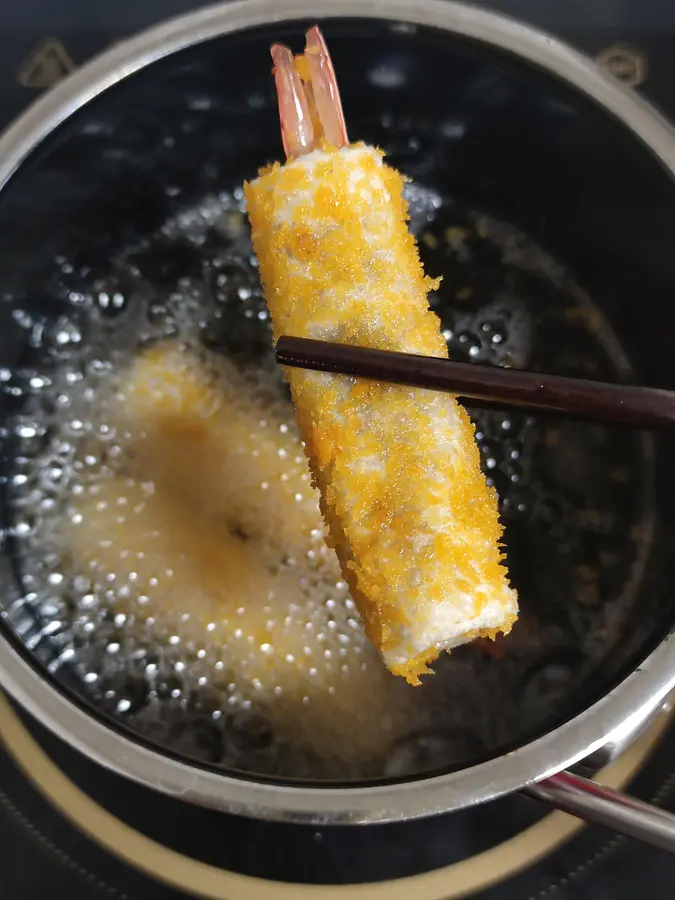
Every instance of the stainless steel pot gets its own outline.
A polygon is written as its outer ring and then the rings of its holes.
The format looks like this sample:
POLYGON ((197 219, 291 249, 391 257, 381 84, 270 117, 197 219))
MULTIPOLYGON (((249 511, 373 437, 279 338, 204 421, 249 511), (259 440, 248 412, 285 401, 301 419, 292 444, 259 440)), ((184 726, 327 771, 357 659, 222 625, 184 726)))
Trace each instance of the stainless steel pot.
MULTIPOLYGON (((458 809, 518 790, 572 813, 644 839, 671 850, 675 849, 675 817, 594 786, 589 780, 563 771, 584 760, 596 768, 622 751, 661 709, 675 686, 675 645, 670 638, 671 623, 665 622, 658 646, 641 659, 634 671, 576 715, 541 736, 498 756, 449 773, 393 783, 363 786, 325 787, 241 778, 165 754, 108 725, 67 694, 6 634, 0 638, 0 678, 4 687, 30 713, 60 737, 102 765, 147 786, 193 802, 244 815, 294 822, 345 824, 403 820, 458 809)), ((619 123, 624 139, 659 164, 664 186, 675 176, 675 132, 648 104, 601 73, 589 60, 544 34, 483 10, 440 0, 389 0, 365 4, 357 0, 326 0, 321 6, 322 19, 374 19, 391 24, 398 34, 414 33, 416 28, 431 29, 515 61, 525 69, 540 72, 619 123)), ((272 23, 287 24, 313 16, 317 7, 307 0, 288 0, 284 5, 263 0, 249 0, 216 6, 162 25, 121 44, 82 68, 33 106, 0 139, 0 204, 11 203, 15 175, 34 163, 46 141, 58 139, 60 126, 125 79, 212 39, 272 23)))

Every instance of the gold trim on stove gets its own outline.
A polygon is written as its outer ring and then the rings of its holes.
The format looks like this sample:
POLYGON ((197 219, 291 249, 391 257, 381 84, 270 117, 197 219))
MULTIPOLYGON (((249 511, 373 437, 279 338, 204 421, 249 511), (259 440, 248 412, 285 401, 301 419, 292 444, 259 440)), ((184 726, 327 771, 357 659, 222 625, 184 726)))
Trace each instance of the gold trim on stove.
POLYGON ((16 73, 16 82, 23 87, 38 89, 46 89, 52 87, 68 75, 76 66, 62 42, 57 37, 48 37, 32 49, 16 73))

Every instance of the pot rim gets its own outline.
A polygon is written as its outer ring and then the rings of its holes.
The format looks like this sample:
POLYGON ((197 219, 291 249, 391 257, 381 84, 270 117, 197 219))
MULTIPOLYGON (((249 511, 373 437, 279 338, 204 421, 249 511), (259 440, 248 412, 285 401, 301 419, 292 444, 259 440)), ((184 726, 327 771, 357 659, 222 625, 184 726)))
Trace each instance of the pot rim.
MULTIPOLYGON (((327 825, 404 820, 454 810, 498 797, 564 769, 616 739, 656 710, 675 686, 675 642, 668 637, 622 683, 578 716, 538 739, 502 756, 457 772, 399 783, 361 787, 302 787, 240 779, 163 755, 110 728, 65 696, 58 687, 39 674, 5 637, 0 636, 0 684, 36 719, 63 740, 98 763, 145 786, 193 802, 232 813, 281 821, 327 825)), ((122 79, 171 54, 213 38, 252 27, 301 19, 362 18, 433 27, 511 54, 550 73, 585 94, 620 121, 662 162, 666 174, 675 175, 675 130, 648 103, 600 71, 590 59, 543 32, 492 12, 449 0, 323 0, 319 17, 314 0, 238 0, 219 4, 165 22, 119 44, 86 64, 29 107, 0 138, 0 191, 32 151, 73 113, 122 79)))

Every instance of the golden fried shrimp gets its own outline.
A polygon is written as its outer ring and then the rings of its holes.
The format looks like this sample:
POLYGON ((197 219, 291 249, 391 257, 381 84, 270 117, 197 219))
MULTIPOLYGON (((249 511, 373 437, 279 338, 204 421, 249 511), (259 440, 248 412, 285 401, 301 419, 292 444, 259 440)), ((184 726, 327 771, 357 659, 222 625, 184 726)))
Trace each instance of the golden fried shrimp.
MULTIPOLYGON (((322 511, 346 581, 360 610, 369 637, 390 670, 415 685, 442 651, 473 640, 508 632, 518 615, 517 596, 509 585, 501 553, 497 498, 482 474, 473 425, 461 404, 447 395, 309 371, 286 371, 314 482, 320 490, 322 511)), ((362 143, 349 143, 330 57, 318 28, 308 31, 305 55, 295 59, 289 49, 276 44, 272 50, 286 163, 266 167, 245 189, 254 246, 275 335, 310 337, 396 351, 448 357, 438 317, 429 309, 428 292, 438 283, 424 275, 414 238, 408 231, 402 176, 383 162, 383 152, 362 143)))

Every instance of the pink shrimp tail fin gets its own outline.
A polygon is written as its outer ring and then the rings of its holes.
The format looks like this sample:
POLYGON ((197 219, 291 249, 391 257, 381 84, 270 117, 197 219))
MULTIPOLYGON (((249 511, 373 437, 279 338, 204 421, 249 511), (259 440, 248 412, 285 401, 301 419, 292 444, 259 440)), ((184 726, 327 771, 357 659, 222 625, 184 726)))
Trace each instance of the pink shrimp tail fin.
POLYGON ((305 56, 308 62, 314 99, 325 138, 331 146, 340 147, 348 143, 347 131, 337 82, 332 61, 322 34, 317 25, 307 31, 305 56))
POLYGON ((287 159, 293 158, 309 151, 313 148, 315 140, 314 128, 312 122, 309 105, 302 81, 296 67, 293 55, 290 49, 282 45, 276 44, 271 47, 271 53, 274 64, 274 72, 278 101, 282 140, 287 159))
POLYGON ((314 26, 306 33, 306 47, 303 59, 306 83, 290 48, 275 43, 271 48, 278 101, 283 145, 287 158, 292 159, 315 149, 322 140, 335 147, 341 147, 348 143, 345 121, 333 65, 323 37, 318 27, 314 26))

